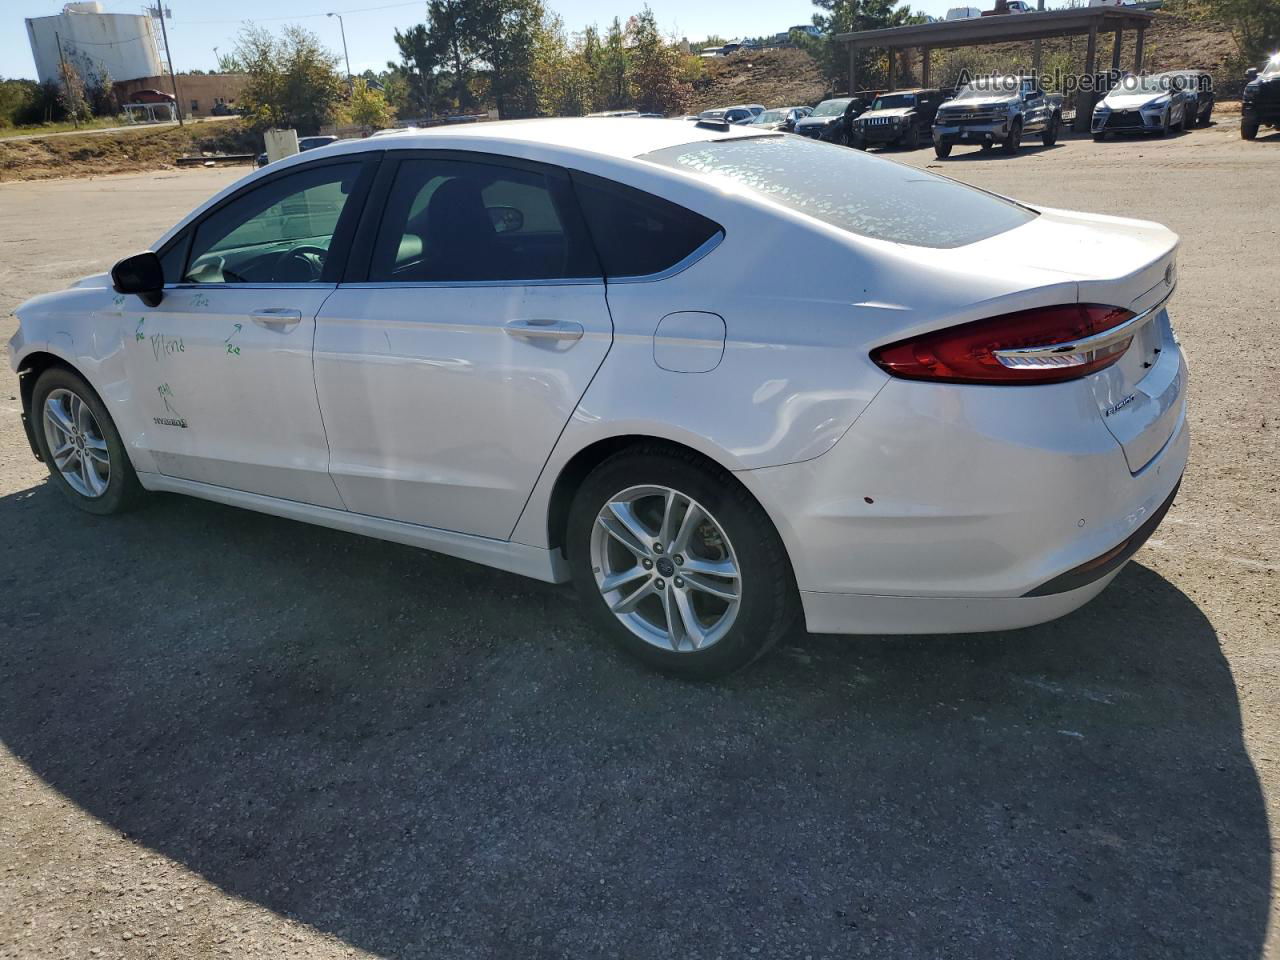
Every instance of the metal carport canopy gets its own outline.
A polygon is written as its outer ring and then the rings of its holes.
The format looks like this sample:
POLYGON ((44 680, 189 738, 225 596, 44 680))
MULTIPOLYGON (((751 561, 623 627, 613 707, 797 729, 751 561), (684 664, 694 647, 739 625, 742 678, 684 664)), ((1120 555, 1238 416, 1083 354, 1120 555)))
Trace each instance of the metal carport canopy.
MULTIPOLYGON (((930 48, 949 48, 1042 39, 1087 34, 1089 39, 1086 55, 1085 75, 1096 74, 1097 34, 1113 33, 1112 69, 1119 69, 1123 30, 1131 29, 1137 32, 1134 56, 1134 73, 1141 73, 1145 30, 1154 18, 1153 12, 1127 7, 1095 6, 1021 14, 1006 14, 839 34, 835 35, 835 41, 848 44, 850 72, 849 90, 857 89, 855 50, 869 48, 886 48, 890 59, 890 85, 894 83, 895 51, 904 48, 922 48, 922 84, 930 87, 930 48)), ((1038 56, 1032 68, 1038 73, 1040 66, 1038 56)))

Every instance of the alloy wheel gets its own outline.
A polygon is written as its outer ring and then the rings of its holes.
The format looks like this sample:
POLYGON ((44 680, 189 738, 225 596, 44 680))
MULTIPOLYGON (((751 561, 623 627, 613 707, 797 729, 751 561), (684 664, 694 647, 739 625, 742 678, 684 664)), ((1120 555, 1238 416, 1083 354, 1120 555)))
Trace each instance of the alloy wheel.
POLYGON ((50 392, 44 403, 43 424, 49 452, 55 468, 73 490, 86 498, 95 499, 106 493, 110 481, 111 467, 108 444, 88 404, 71 390, 59 388, 50 392))
POLYGON ((682 653, 706 649, 723 638, 732 627, 741 606, 742 580, 736 554, 721 524, 704 506, 679 491, 664 486, 648 485, 626 488, 609 499, 597 514, 590 541, 590 559, 597 586, 609 610, 632 634, 661 649, 682 653))

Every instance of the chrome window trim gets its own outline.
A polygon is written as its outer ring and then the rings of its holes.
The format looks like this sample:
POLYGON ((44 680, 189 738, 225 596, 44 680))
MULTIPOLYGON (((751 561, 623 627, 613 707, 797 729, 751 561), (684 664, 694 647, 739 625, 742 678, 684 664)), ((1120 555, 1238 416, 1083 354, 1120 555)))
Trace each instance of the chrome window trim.
POLYGON ((336 289, 337 283, 309 282, 259 282, 213 283, 183 282, 174 284, 165 284, 163 289, 168 290, 266 289, 336 289))
POLYGON ((1103 348, 1131 337, 1141 326, 1155 318, 1171 297, 1176 287, 1175 283, 1158 302, 1120 325, 1098 334, 1067 343, 1052 344, 1023 348, 995 350, 993 354, 997 359, 1014 358, 1049 358, 1057 355, 1087 352, 1103 348))
POLYGON ((528 286, 568 286, 603 285, 605 281, 601 276, 589 278, 557 278, 462 281, 394 281, 390 280, 347 282, 338 285, 343 289, 456 288, 474 288, 528 286))
POLYGON ((661 281, 677 275, 695 264, 716 249, 725 237, 725 232, 722 228, 715 233, 683 258, 664 270, 649 274, 624 276, 608 277, 607 282, 611 284, 620 283, 637 283, 661 281))

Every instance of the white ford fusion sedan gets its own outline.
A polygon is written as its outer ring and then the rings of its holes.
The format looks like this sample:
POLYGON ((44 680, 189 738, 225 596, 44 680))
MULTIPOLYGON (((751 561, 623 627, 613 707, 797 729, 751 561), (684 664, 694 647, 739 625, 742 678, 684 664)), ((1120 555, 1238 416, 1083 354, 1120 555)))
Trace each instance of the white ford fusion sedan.
POLYGON ((920 633, 1000 630, 1039 623, 1076 609, 1101 591, 1165 516, 1187 462, 1186 369, 1165 308, 1175 282, 1176 235, 1155 223, 1029 207, 898 163, 821 142, 712 123, 588 119, 494 123, 343 142, 268 166, 213 197, 144 251, 103 274, 23 304, 11 350, 31 446, 69 500, 94 514, 121 511, 145 490, 174 492, 430 549, 551 582, 573 581, 600 628, 651 665, 687 676, 717 676, 752 661, 799 617, 816 633, 920 633))

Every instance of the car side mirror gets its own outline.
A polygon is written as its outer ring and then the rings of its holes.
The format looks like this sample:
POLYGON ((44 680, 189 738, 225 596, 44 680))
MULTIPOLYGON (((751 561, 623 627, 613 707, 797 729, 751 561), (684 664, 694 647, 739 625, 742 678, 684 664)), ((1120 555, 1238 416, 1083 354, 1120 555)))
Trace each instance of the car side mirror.
POLYGON ((1249 81, 1256 79, 1258 72, 1256 67, 1249 67, 1246 72, 1246 80, 1249 81))
POLYGON ((524 222, 523 214, 519 209, 509 206, 494 206, 487 209, 495 233, 517 232, 523 228, 524 222))
POLYGON ((111 275, 114 291, 123 294, 135 294, 148 306, 157 306, 163 298, 164 275, 160 259, 154 251, 147 251, 119 260, 112 268, 111 275))

